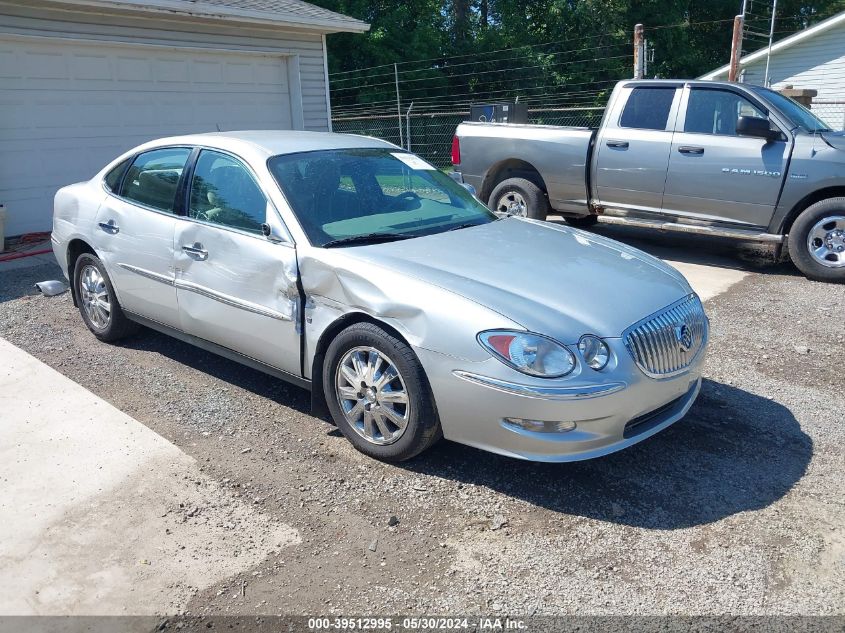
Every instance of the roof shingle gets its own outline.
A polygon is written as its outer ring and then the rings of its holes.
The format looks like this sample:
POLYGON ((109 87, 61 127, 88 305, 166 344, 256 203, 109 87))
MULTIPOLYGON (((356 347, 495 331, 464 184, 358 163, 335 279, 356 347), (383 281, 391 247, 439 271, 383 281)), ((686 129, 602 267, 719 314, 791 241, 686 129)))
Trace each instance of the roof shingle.
MULTIPOLYGON (((94 4, 129 7, 135 9, 156 12, 173 12, 212 17, 256 20, 276 24, 320 29, 327 32, 342 31, 363 32, 369 29, 368 23, 325 9, 301 0, 93 0, 94 4)), ((76 0, 59 0, 71 4, 76 0)), ((86 4, 91 4, 92 0, 87 0, 86 4)))

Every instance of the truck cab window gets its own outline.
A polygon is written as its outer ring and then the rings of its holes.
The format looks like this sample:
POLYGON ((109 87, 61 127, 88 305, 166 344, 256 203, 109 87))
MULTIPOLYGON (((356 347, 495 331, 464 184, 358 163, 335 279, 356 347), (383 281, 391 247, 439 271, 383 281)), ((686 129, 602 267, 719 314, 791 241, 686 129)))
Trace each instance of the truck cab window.
POLYGON ((761 118, 768 116, 749 101, 736 93, 725 90, 703 89, 692 89, 689 97, 684 125, 684 132, 695 133, 735 136, 737 119, 741 116, 747 116, 761 118))
POLYGON ((667 128, 668 119, 676 89, 672 87, 639 87, 632 90, 621 116, 619 126, 625 128, 630 128, 654 130, 663 130, 667 128))

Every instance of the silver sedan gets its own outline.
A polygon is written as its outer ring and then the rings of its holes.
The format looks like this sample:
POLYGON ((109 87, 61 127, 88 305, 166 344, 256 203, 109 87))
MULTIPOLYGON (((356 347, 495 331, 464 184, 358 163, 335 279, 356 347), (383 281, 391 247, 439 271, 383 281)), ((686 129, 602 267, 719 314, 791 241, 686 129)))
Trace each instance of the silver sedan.
POLYGON ((363 137, 302 132, 253 131, 182 136, 150 142, 121 155, 89 181, 64 187, 56 195, 52 238, 55 255, 72 285, 73 299, 90 331, 102 341, 116 341, 143 324, 311 390, 314 408, 326 407, 340 430, 362 452, 382 460, 406 460, 444 438, 505 455, 532 460, 560 462, 592 458, 625 448, 662 430, 684 416, 698 394, 709 326, 701 303, 682 275, 657 259, 612 240, 554 224, 493 214, 457 183, 420 158, 386 142, 363 137))

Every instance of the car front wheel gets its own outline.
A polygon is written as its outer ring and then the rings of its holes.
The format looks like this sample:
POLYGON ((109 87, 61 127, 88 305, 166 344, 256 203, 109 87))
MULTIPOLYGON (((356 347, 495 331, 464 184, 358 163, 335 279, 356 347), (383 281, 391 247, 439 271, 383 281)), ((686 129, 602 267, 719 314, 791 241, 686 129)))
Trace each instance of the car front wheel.
POLYGON ((811 280, 830 282, 845 282, 845 198, 840 197, 821 201, 810 206, 799 215, 790 230, 788 244, 790 257, 802 273, 811 280))
POLYGON ((413 351, 401 340, 372 323, 357 323, 343 330, 329 345, 324 366, 323 381, 327 403, 335 423, 347 439, 360 451, 379 460, 390 461, 402 461, 412 458, 429 447, 441 437, 440 425, 430 388, 422 367, 413 351))

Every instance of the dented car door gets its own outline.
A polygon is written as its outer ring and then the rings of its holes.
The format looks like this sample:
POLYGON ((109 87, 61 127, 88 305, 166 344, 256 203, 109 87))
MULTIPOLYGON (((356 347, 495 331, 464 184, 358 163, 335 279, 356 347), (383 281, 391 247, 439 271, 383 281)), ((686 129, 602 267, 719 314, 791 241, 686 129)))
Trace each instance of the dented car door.
MULTIPOLYGON (((293 375, 301 376, 299 338, 297 322, 298 298, 296 253, 292 240, 281 238, 271 239, 264 235, 264 225, 280 227, 280 220, 248 169, 233 156, 210 150, 201 150, 192 171, 186 216, 179 219, 175 234, 176 288, 183 331, 227 348, 293 375)), ((281 236, 284 229, 280 228, 273 232, 281 236)))

